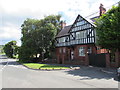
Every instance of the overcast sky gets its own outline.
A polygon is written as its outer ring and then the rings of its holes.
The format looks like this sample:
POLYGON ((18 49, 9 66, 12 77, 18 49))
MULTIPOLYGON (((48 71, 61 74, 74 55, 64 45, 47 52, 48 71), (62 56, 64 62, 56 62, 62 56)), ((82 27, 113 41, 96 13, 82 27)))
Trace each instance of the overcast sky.
POLYGON ((85 17, 99 10, 99 6, 101 2, 104 6, 105 7, 109 7, 114 4, 118 2, 120 0, 0 0, 0 45, 3 45, 7 43, 8 41, 15 40, 18 42, 18 45, 21 45, 20 39, 21 37, 21 32, 20 27, 21 29, 21 25, 26 19, 27 18, 40 19, 44 17, 45 16, 53 14, 61 14, 62 16, 62 20, 66 20, 67 24, 68 25, 72 24, 76 18, 78 14, 83 15, 81 16, 85 17))

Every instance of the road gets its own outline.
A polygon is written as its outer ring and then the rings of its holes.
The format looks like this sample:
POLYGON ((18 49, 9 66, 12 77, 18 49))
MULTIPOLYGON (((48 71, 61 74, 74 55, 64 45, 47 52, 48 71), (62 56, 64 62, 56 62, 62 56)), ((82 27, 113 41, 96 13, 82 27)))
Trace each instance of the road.
POLYGON ((90 67, 80 66, 80 70, 62 70, 50 71, 46 71, 34 70, 28 69, 21 65, 16 62, 15 63, 15 59, 10 59, 2 58, 2 62, 4 62, 4 64, 2 66, 2 88, 118 88, 118 81, 114 80, 114 76, 115 77, 117 76, 114 74, 110 74, 104 73, 99 70, 99 68, 90 67))

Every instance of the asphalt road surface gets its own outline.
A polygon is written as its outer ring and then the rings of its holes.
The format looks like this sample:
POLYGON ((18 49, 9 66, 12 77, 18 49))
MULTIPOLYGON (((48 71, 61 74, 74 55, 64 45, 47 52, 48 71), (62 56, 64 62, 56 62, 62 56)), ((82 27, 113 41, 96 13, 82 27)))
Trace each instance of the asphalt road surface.
POLYGON ((14 61, 16 60, 14 59, 1 58, 0 60, 5 64, 1 64, 2 68, 2 72, 1 76, 2 84, 0 83, 2 86, 2 88, 118 88, 118 81, 114 79, 117 76, 114 74, 109 74, 101 72, 99 68, 90 67, 80 66, 80 69, 78 70, 62 70, 50 71, 46 71, 34 70, 28 69, 21 65, 14 61))

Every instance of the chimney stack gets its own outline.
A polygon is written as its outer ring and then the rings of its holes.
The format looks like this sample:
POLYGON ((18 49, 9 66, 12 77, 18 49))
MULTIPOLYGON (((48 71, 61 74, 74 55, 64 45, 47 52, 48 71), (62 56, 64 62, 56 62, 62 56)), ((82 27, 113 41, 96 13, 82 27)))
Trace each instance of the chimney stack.
POLYGON ((100 8, 99 6, 100 12, 100 16, 102 16, 102 14, 105 14, 106 10, 103 5, 104 4, 100 4, 100 8))
POLYGON ((65 21, 61 21, 61 30, 64 29, 65 25, 66 27, 66 22, 65 21))

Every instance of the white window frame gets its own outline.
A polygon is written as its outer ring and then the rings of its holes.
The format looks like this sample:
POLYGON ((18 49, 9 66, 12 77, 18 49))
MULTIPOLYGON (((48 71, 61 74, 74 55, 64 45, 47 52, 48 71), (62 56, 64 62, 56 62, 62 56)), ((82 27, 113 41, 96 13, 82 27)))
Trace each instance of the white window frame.
POLYGON ((88 53, 92 53, 92 47, 88 47, 88 53))
POLYGON ((79 50, 79 56, 85 56, 85 47, 80 47, 79 50))
POLYGON ((66 53, 66 48, 63 48, 63 53, 66 53))
POLYGON ((59 53, 62 53, 62 48, 60 48, 59 51, 59 53))

